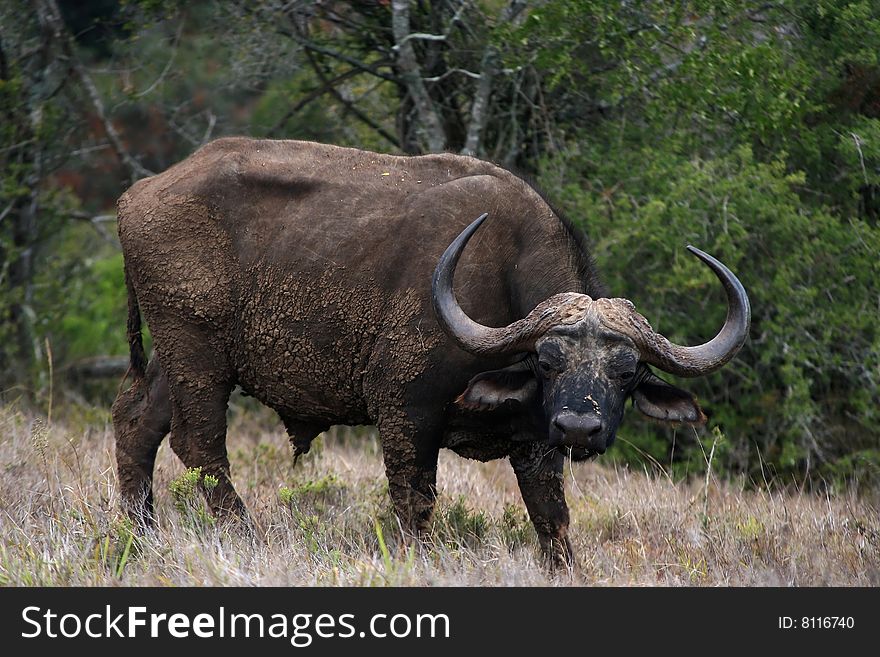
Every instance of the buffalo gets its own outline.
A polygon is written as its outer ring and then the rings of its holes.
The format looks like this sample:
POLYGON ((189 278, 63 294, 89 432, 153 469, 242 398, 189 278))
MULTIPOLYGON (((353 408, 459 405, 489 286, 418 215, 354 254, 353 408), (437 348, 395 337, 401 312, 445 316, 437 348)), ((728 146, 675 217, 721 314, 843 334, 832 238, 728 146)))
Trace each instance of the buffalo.
POLYGON ((312 439, 333 425, 373 424, 378 428, 391 500, 403 527, 415 536, 427 529, 435 500, 438 451, 444 447, 475 460, 509 458, 544 555, 555 565, 572 563, 563 480, 563 461, 600 455, 612 444, 628 398, 645 415, 665 422, 699 424, 706 419, 694 396, 661 380, 650 367, 679 376, 701 376, 720 368, 738 352, 747 337, 750 318, 749 300, 740 282, 720 261, 692 247, 687 248, 716 274, 727 294, 728 316, 718 335, 700 346, 678 346, 654 331, 627 299, 608 298, 581 234, 520 177, 487 161, 453 154, 395 156, 308 142, 221 138, 163 173, 137 182, 118 201, 118 224, 129 303, 128 322, 132 384, 113 404, 117 467, 123 505, 136 519, 152 518, 152 476, 158 445, 169 432, 171 448, 183 463, 217 479, 202 490, 214 515, 247 518, 232 482, 225 444, 227 400, 236 385, 280 414, 296 455, 307 452, 312 439), (141 315, 152 332, 155 357, 147 363, 141 335, 141 315))

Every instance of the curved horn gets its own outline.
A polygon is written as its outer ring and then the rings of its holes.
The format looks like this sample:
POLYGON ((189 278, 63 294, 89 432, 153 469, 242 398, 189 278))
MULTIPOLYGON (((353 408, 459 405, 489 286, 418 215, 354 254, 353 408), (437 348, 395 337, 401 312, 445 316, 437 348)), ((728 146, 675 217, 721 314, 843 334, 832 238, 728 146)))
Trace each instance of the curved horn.
POLYGON ((456 267, 464 247, 489 215, 484 213, 461 232, 447 248, 439 260, 432 279, 432 303, 441 328, 463 349, 474 354, 496 354, 523 351, 533 351, 536 338, 558 321, 571 321, 570 317, 582 314, 584 304, 593 301, 584 295, 568 293, 554 296, 538 305, 526 318, 518 320, 507 326, 497 328, 484 326, 470 318, 459 305, 453 290, 453 280, 456 267))
MULTIPOLYGON (((724 287, 727 298, 728 311, 724 325, 715 337, 705 344, 690 347, 677 345, 669 342, 665 337, 652 331, 649 339, 636 340, 645 361, 658 367, 664 371, 678 376, 691 377, 705 375, 719 369, 734 357, 743 345, 748 335, 751 316, 750 303, 744 287, 735 275, 720 261, 695 247, 689 245, 686 249, 707 265, 716 275, 724 287)), ((644 334, 638 337, 644 338, 649 337, 644 334)))

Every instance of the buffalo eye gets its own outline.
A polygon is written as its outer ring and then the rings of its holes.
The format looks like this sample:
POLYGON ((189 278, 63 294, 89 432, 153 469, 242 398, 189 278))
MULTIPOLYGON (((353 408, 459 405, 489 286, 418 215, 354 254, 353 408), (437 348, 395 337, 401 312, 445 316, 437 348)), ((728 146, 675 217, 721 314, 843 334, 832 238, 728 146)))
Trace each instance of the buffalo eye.
POLYGON ((618 371, 617 376, 618 379, 623 386, 628 386, 632 383, 636 376, 638 370, 634 369, 627 368, 622 370, 618 371))
POLYGON ((539 360, 538 366, 543 375, 548 377, 560 371, 561 367, 558 365, 545 360, 539 360))
POLYGON ((549 378, 563 371, 566 365, 566 359, 564 353, 557 344, 551 342, 543 346, 538 353, 538 368, 543 376, 549 378))
POLYGON ((632 380, 635 375, 635 371, 631 371, 627 370, 629 371, 624 371, 619 374, 619 378, 624 382, 628 382, 632 380))
POLYGON ((611 358, 608 364, 608 370, 612 378, 622 385, 627 386, 631 384, 638 374, 639 360, 634 354, 626 353, 618 353, 611 358))

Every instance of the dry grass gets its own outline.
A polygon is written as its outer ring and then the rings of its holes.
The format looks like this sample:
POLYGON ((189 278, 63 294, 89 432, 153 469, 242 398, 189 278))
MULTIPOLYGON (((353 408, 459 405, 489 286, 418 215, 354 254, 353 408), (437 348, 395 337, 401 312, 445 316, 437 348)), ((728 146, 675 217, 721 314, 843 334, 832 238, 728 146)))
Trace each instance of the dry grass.
POLYGON ((226 533, 206 518, 199 497, 188 493, 183 468, 165 444, 160 450, 156 476, 159 529, 135 538, 117 514, 112 432, 102 415, 51 427, 7 408, 0 411, 0 585, 764 585, 877 585, 880 581, 880 518, 872 502, 849 495, 827 498, 806 494, 744 490, 711 477, 688 484, 595 463, 574 464, 568 477, 573 542, 580 561, 576 572, 552 576, 539 565, 535 535, 527 520, 511 469, 506 462, 480 464, 443 452, 439 477, 440 495, 432 541, 416 547, 402 546, 390 508, 376 437, 345 429, 324 438, 294 469, 284 433, 238 417, 233 420, 229 443, 235 483, 265 535, 256 538, 226 533))

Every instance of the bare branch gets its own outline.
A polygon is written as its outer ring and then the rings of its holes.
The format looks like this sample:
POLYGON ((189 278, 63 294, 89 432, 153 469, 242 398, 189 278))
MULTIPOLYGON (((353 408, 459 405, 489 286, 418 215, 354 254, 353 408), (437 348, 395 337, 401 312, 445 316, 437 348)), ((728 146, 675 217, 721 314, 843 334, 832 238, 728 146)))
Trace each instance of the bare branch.
POLYGON ((0 222, 2 222, 15 206, 16 201, 15 199, 9 203, 6 208, 0 211, 0 222))
POLYGON ((375 31, 380 32, 391 32, 389 27, 371 25, 351 19, 350 14, 355 12, 344 11, 341 13, 337 12, 332 5, 321 7, 321 16, 330 22, 356 32, 375 31))
POLYGON ((91 146, 86 146, 79 148, 70 151, 70 157, 81 157, 92 153, 97 152, 111 148, 110 144, 102 143, 91 146))
POLYGON ((419 120, 419 127, 423 131, 429 150, 433 152, 442 152, 446 145, 446 137, 442 122, 433 102, 428 93, 412 43, 408 39, 410 32, 409 0, 392 0, 392 27, 398 55, 398 66, 401 72, 401 78, 415 106, 419 120))
MULTIPOLYGON (((489 101, 492 91, 494 78, 497 73, 498 61, 498 50, 491 43, 485 48, 481 63, 481 71, 475 95, 471 105, 471 113, 464 145, 461 150, 461 154, 476 155, 479 151, 481 138, 487 122, 489 101)), ((523 10, 528 3, 524 0, 512 0, 499 15, 498 26, 503 25, 515 19, 523 10)))
POLYGON ((152 92, 164 79, 170 70, 171 66, 175 59, 178 49, 181 36, 183 31, 184 21, 180 20, 172 48, 172 50, 167 63, 156 80, 143 91, 136 94, 138 98, 145 96, 152 92))
POLYGON ((188 131, 186 127, 178 122, 176 118, 180 108, 175 108, 170 114, 167 110, 163 109, 163 114, 170 128, 179 136, 188 142, 192 146, 196 148, 200 145, 199 139, 188 131))
MULTIPOLYGON (((0 80, 7 81, 10 77, 9 72, 9 68, 7 58, 5 54, 5 50, 2 43, 2 38, 0 38, 0 80)), ((0 37, 2 37, 1 33, 0 37)))
POLYGON ((368 64, 346 54, 320 45, 306 38, 303 34, 295 33, 280 27, 277 31, 281 34, 295 40, 299 44, 308 51, 330 57, 346 63, 362 71, 391 82, 398 83, 398 78, 393 75, 378 70, 378 67, 388 65, 384 62, 380 62, 375 64, 368 64))
POLYGON ((118 133, 106 113, 102 99, 88 72, 76 56, 72 40, 63 22, 56 0, 34 0, 41 23, 53 41, 58 43, 65 58, 86 92, 95 112, 102 124, 107 137, 119 160, 127 169, 132 183, 143 177, 154 174, 145 168, 126 151, 118 133))
POLYGON ((322 83, 322 89, 326 89, 331 95, 359 120, 374 130, 397 148, 401 148, 398 140, 381 126, 360 110, 350 101, 343 97, 341 93, 337 90, 311 52, 306 52, 307 58, 310 64, 322 83))
POLYGON ((98 224, 116 221, 117 217, 115 214, 92 215, 88 213, 80 211, 75 211, 71 213, 71 217, 79 220, 86 221, 96 224, 98 224))
POLYGON ((213 130, 215 126, 217 117, 209 108, 206 111, 208 115, 208 124, 204 133, 201 140, 202 145, 206 144, 210 140, 213 130))
POLYGON ((129 366, 129 358, 125 356, 96 356, 71 363, 60 371, 73 379, 86 379, 120 377, 125 374, 129 366))
POLYGON ((71 212, 71 217, 78 220, 88 222, 95 230, 104 241, 118 247, 118 243, 114 236, 107 229, 103 224, 117 220, 116 214, 104 215, 97 215, 93 216, 87 213, 79 211, 71 212))
POLYGON ((423 78, 424 82, 438 82, 453 74, 462 74, 466 76, 477 80, 481 79, 481 74, 475 73, 474 72, 459 68, 454 68, 446 71, 440 75, 431 77, 423 78))
POLYGON ((463 0, 458 8, 455 13, 450 20, 449 25, 444 36, 448 37, 458 22, 460 22, 462 14, 468 6, 472 4, 469 0, 463 0))
POLYGON ((411 40, 418 39, 418 40, 439 41, 445 42, 447 39, 446 35, 439 35, 424 33, 410 33, 404 37, 401 41, 392 46, 392 51, 399 51, 402 46, 411 40))
POLYGON ((334 87, 340 83, 350 78, 363 72, 360 68, 353 68, 327 81, 327 83, 312 91, 302 98, 285 113, 285 114, 266 134, 270 137, 276 135, 281 128, 297 113, 313 101, 326 94, 331 92, 334 87))

